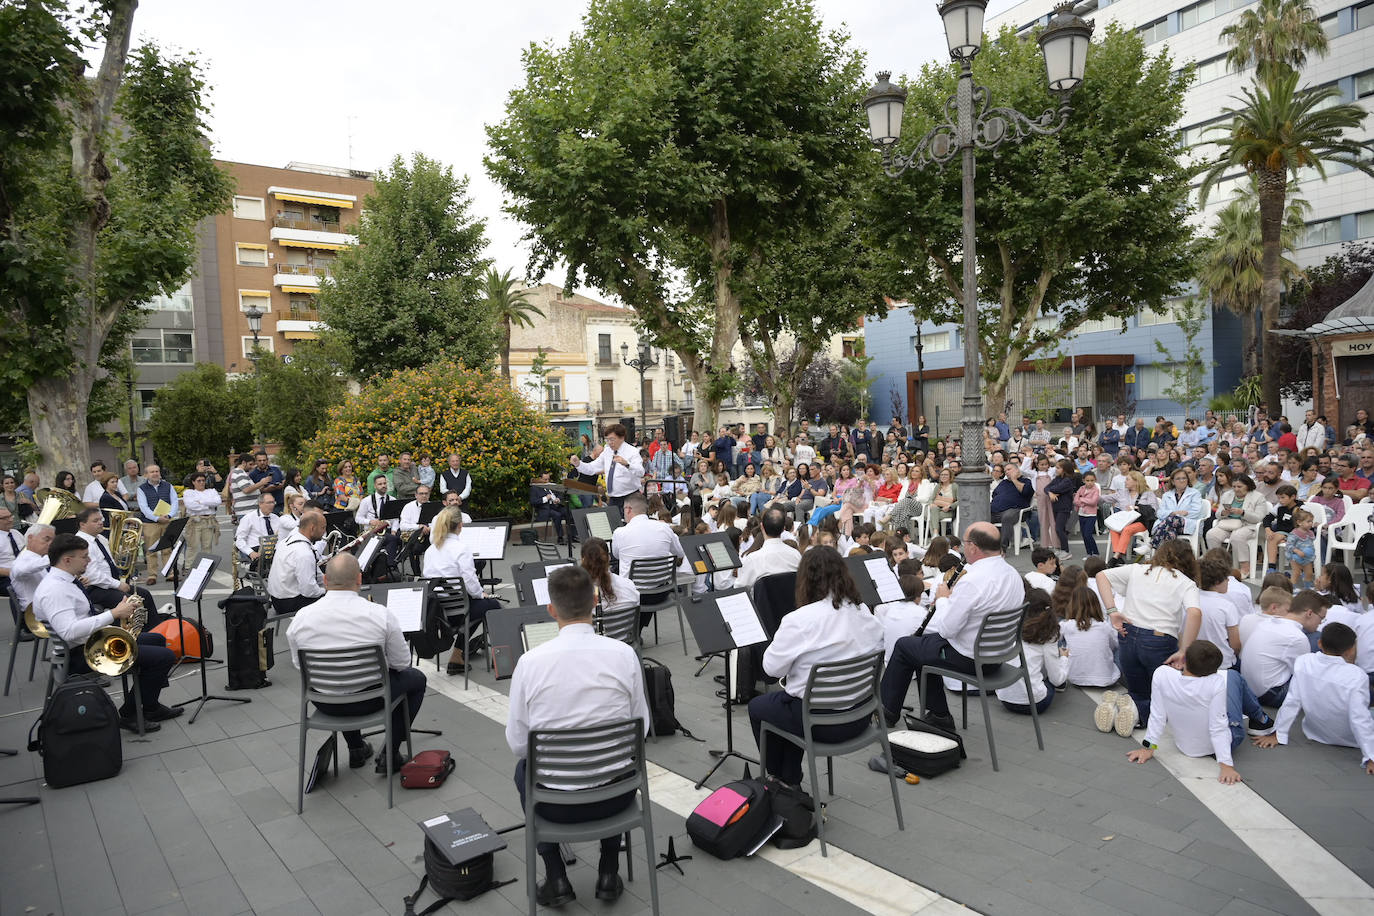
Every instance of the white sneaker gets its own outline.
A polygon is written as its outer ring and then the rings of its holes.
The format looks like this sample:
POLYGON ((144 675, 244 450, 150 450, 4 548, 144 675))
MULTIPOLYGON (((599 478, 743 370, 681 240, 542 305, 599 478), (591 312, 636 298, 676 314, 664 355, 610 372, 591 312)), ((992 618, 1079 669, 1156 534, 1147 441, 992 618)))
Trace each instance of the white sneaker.
POLYGON ((1108 690, 1103 693, 1101 700, 1094 711, 1094 723, 1099 732, 1108 733, 1113 730, 1117 715, 1117 707, 1119 700, 1118 692, 1112 690, 1108 690))
POLYGON ((1114 726, 1117 734, 1122 737, 1129 738, 1136 727, 1138 716, 1138 710, 1132 698, 1127 693, 1119 696, 1114 726))

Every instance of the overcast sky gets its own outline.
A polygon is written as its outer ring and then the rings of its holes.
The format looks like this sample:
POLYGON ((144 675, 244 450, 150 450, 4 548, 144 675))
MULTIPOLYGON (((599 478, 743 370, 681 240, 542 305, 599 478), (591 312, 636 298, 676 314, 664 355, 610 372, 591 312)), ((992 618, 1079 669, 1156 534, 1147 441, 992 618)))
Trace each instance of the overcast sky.
MULTIPOLYGON (((522 82, 521 52, 530 42, 562 45, 577 28, 586 5, 578 0, 393 0, 387 3, 359 0, 236 0, 142 0, 135 18, 135 42, 150 40, 169 48, 197 52, 206 65, 215 154, 222 159, 274 166, 293 160, 366 169, 382 168, 395 156, 421 151, 470 176, 475 213, 487 219, 488 253, 500 268, 523 273, 529 252, 520 244, 521 226, 501 213, 502 196, 481 167, 486 141, 484 126, 501 120, 508 91, 522 82)), ((947 55, 935 1, 816 0, 816 6, 828 28, 845 28, 866 58, 866 71, 915 72, 923 63, 947 55)), ((991 0, 989 15, 1011 8, 1013 0, 991 0)))

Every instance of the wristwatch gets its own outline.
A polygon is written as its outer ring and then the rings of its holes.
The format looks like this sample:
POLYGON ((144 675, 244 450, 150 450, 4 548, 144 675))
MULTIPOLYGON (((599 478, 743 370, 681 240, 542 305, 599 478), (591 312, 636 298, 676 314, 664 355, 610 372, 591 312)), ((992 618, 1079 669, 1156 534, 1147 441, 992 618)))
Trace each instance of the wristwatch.
POLYGON ((1141 743, 1144 748, 1151 751, 1156 750, 1160 747, 1156 744, 1151 742, 1147 739, 1143 739, 1141 743))

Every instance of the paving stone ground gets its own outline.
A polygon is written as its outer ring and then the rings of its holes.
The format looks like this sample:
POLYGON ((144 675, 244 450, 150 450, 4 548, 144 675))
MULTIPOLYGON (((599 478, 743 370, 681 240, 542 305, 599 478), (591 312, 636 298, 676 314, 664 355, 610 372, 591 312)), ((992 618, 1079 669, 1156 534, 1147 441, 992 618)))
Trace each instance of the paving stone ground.
MULTIPOLYGON (((476 807, 496 827, 520 821, 511 757, 499 723, 432 689, 415 724, 443 730, 443 737, 418 736, 416 746, 448 748, 458 760, 455 775, 435 792, 396 790, 396 808, 387 810, 384 781, 368 768, 344 772, 307 797, 303 817, 295 814, 299 681, 286 655, 279 655, 271 687, 252 692, 250 705, 211 702, 193 725, 180 718, 144 740, 126 736, 124 770, 112 780, 58 790, 43 788, 38 754, 0 759, 0 795, 39 794, 43 804, 0 811, 0 914, 399 914, 423 871, 419 819, 463 807, 476 807)), ((867 769, 865 753, 835 761, 837 796, 828 802, 827 839, 836 846, 978 912, 1000 914, 1305 914, 1314 910, 1158 762, 1136 767, 1124 760, 1133 743, 1091 727, 1091 698, 1073 688, 1059 696, 1042 720, 1046 749, 1038 751, 1029 719, 992 708, 1001 772, 990 767, 980 704, 971 700, 966 738, 970 758, 959 770, 900 789, 907 830, 898 832, 886 779, 867 769)), ((1359 769, 1356 751, 1313 744, 1297 734, 1286 750, 1241 749, 1236 764, 1249 786, 1365 881, 1374 883, 1374 782, 1359 769)), ((681 877, 670 868, 659 872, 663 913, 846 914, 862 911, 784 867, 756 859, 720 862, 698 852, 681 877)), ((718 661, 697 678, 698 663, 683 654, 674 620, 663 619, 663 643, 645 652, 673 668, 678 717, 704 744, 679 736, 649 744, 649 760, 694 782, 712 765, 707 750, 724 744, 724 715, 714 694, 718 661)), ((444 912, 503 914, 526 910, 523 835, 517 831, 497 860, 496 875, 516 882, 444 912)), ((43 671, 31 682, 22 663, 11 695, 0 701, 0 747, 22 748, 42 701, 43 671)), ((649 909, 642 844, 636 836, 636 876, 615 911, 629 914, 649 909)), ((582 861, 570 871, 580 898, 567 912, 608 911, 592 897, 594 866, 582 861)), ((657 849, 673 834, 680 851, 691 852, 680 814, 655 806, 657 849)), ((188 670, 163 695, 169 703, 196 695, 199 677, 188 670)), ((735 747, 754 754, 746 713, 734 713, 735 747)), ((206 619, 221 636, 220 589, 206 600, 206 619)), ((740 775, 741 765, 732 760, 711 780, 713 786, 740 775)), ((507 685, 479 669, 474 682, 505 693, 507 685)), ((224 693, 221 667, 210 670, 211 691, 224 693)), ((511 548, 509 561, 534 559, 531 548, 511 548)), ((896 899, 885 912, 912 911, 896 899)), ((449 678, 427 664, 430 680, 449 678)))

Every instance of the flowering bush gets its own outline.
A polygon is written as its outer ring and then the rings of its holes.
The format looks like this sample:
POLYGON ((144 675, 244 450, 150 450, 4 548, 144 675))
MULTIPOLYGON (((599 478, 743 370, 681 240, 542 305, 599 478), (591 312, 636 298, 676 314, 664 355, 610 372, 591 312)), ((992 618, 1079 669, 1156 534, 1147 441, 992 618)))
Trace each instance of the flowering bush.
POLYGON ((447 454, 457 452, 474 483, 466 509, 474 517, 511 517, 518 520, 529 513, 529 480, 541 472, 566 466, 570 450, 564 434, 550 426, 545 415, 531 408, 520 395, 491 373, 469 370, 455 364, 438 363, 420 368, 405 369, 374 379, 357 395, 332 408, 325 423, 313 439, 301 446, 303 455, 330 461, 331 473, 344 458, 354 461, 359 477, 365 478, 380 453, 390 454, 393 464, 400 451, 431 456, 437 473, 447 467, 447 454))

